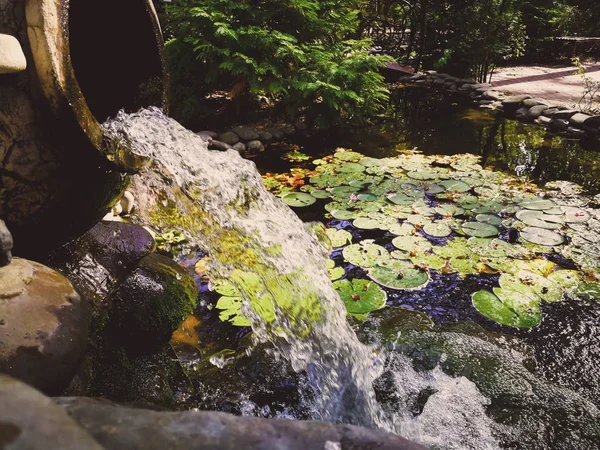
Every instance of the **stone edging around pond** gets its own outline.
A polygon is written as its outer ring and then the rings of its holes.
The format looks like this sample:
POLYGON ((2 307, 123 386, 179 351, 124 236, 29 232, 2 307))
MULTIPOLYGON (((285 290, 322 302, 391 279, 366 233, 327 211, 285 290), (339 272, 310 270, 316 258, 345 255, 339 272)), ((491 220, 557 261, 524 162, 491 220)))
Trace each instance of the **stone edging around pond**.
POLYGON ((552 102, 526 95, 509 96, 494 89, 490 83, 478 83, 474 80, 457 78, 447 74, 434 71, 427 71, 398 80, 402 82, 413 82, 418 85, 425 85, 463 94, 469 97, 480 105, 493 109, 504 112, 507 117, 514 118, 524 122, 533 122, 546 127, 554 132, 575 138, 590 138, 600 143, 600 115, 593 115, 563 106, 558 106, 552 102))

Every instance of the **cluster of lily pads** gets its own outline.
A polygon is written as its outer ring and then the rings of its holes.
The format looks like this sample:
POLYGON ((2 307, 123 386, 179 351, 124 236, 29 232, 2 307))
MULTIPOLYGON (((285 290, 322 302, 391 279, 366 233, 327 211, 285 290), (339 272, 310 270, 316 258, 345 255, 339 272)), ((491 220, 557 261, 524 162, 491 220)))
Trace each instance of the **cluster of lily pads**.
POLYGON ((322 201, 328 216, 340 222, 326 231, 336 252, 340 250, 346 263, 365 269, 368 279, 349 279, 343 267, 336 267, 332 259, 328 266, 330 275, 350 314, 363 314, 384 307, 387 300, 386 289, 401 290, 423 289, 429 281, 431 271, 466 276, 483 273, 499 275, 497 288, 472 293, 473 305, 481 314, 503 325, 522 328, 536 326, 541 320, 540 303, 561 301, 567 293, 580 298, 598 300, 600 295, 600 210, 594 209, 579 187, 570 183, 557 182, 543 189, 503 173, 482 168, 476 155, 427 156, 415 151, 407 151, 395 157, 379 159, 368 157, 356 152, 340 149, 332 155, 315 161, 316 169, 299 191, 280 194, 283 201, 293 207, 306 207, 322 201), (381 230, 381 238, 392 237, 390 250, 368 238, 353 243, 353 235, 346 230, 381 230), (575 264, 578 270, 567 270, 551 261, 553 255, 560 254, 575 264))

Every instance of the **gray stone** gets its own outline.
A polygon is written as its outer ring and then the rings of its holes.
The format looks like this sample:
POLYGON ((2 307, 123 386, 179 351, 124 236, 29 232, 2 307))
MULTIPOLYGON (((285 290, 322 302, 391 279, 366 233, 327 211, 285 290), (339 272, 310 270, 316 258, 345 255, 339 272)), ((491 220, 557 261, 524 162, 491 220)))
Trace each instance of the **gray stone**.
POLYGON ((0 34, 0 74, 4 74, 15 73, 23 71, 27 68, 27 62, 24 53, 18 40, 13 36, 5 34, 0 34))
POLYGON ((232 146, 224 142, 217 140, 213 140, 209 145, 209 149, 213 150, 224 151, 228 150, 232 148, 232 146))
POLYGON ((596 115, 594 116, 589 117, 585 120, 584 124, 586 127, 595 128, 597 129, 600 128, 600 115, 596 115))
POLYGON ((483 99, 478 101, 478 103, 481 105, 490 105, 495 103, 495 101, 490 99, 483 99))
POLYGON ((313 421, 277 420, 249 417, 237 417, 226 413, 205 411, 163 412, 122 407, 106 401, 86 398, 60 398, 55 401, 107 450, 135 449, 158 450, 170 449, 175 450, 202 449, 210 450, 231 449, 260 450, 298 450, 321 449, 360 450, 419 450, 424 448, 392 433, 358 427, 313 421))
POLYGON ((283 135, 289 136, 295 134, 296 130, 294 126, 290 124, 286 124, 281 127, 281 131, 285 134, 283 135))
POLYGON ((270 132, 266 131, 259 131, 259 140, 265 143, 271 142, 273 140, 274 136, 270 132))
POLYGON ((438 74, 437 71, 433 70, 428 70, 424 72, 425 74, 433 76, 433 75, 437 75, 438 74))
POLYGON ((307 121, 305 117, 301 117, 297 119, 294 124, 295 128, 300 131, 304 131, 308 129, 308 125, 307 121))
POLYGON ((551 125, 552 128, 561 131, 566 131, 569 126, 569 124, 568 120, 559 118, 560 119, 552 118, 551 125))
POLYGON ((535 105, 537 106, 532 106, 529 110, 528 114, 530 118, 535 119, 536 119, 542 115, 548 108, 546 105, 535 105))
POLYGON ((468 79, 462 78, 458 80, 460 83, 464 84, 473 85, 478 83, 474 80, 472 79, 468 79))
POLYGON ((588 119, 592 116, 591 115, 583 113, 577 113, 575 114, 569 118, 569 123, 574 127, 578 128, 582 128, 587 119, 588 119))
POLYGON ((544 114, 554 119, 564 119, 568 120, 580 111, 573 109, 557 109, 556 111, 549 113, 551 112, 547 112, 544 114))
POLYGON ((198 132, 200 133, 195 133, 206 142, 210 144, 214 138, 210 135, 206 134, 203 132, 198 132))
POLYGON ((103 450, 102 446, 86 432, 59 406, 49 398, 23 383, 4 375, 0 375, 0 448, 8 450, 26 449, 31 450, 53 449, 70 450, 103 450))
POLYGON ((238 152, 241 153, 245 152, 247 147, 245 146, 247 145, 242 142, 239 142, 232 147, 232 148, 238 152))
POLYGON ((456 84, 450 84, 452 85, 448 86, 449 91, 453 92, 458 91, 458 88, 456 84))
POLYGON ((433 82, 434 85, 440 85, 440 86, 445 84, 445 79, 443 78, 435 78, 433 82))
POLYGON ((531 98, 523 100, 522 105, 526 107, 530 108, 534 106, 543 105, 547 107, 547 105, 544 100, 534 98, 531 98))
POLYGON ((515 96, 511 96, 504 98, 503 103, 505 106, 510 105, 521 105, 525 99, 531 99, 531 96, 527 95, 513 95, 515 96))
MULTIPOLYGON (((231 146, 235 144, 240 141, 240 137, 234 132, 233 131, 229 131, 224 133, 220 135, 218 141, 224 142, 225 143, 231 146)), ((215 142, 214 139, 213 142, 215 142)))
POLYGON ((7 265, 11 262, 12 255, 11 251, 13 246, 13 239, 11 234, 5 224, 4 221, 0 220, 0 267, 3 267, 7 265))
POLYGON ((217 139, 218 135, 216 132, 208 130, 205 130, 195 133, 200 136, 206 136, 211 138, 212 139, 217 139))
POLYGON ((552 122, 552 119, 546 116, 542 116, 544 115, 538 117, 537 122, 542 125, 546 126, 550 126, 552 122))
POLYGON ((569 126, 566 131, 567 131, 568 134, 574 137, 580 137, 578 138, 584 137, 586 136, 586 132, 584 130, 571 126, 569 126))
POLYGON ((253 151, 260 151, 264 149, 264 146, 262 142, 258 140, 255 140, 248 142, 247 145, 248 150, 253 151))
POLYGON ((0 268, 0 371, 23 381, 47 393, 56 395, 66 388, 79 367, 86 349, 88 334, 88 306, 77 293, 67 279, 54 270, 35 262, 14 257, 10 265, 0 268))
POLYGON ((47 262, 49 266, 65 275, 84 298, 98 305, 103 301, 119 279, 134 268, 140 260, 154 251, 155 243, 151 234, 141 226, 129 223, 112 221, 105 221, 98 224, 82 236, 52 252, 47 262))
POLYGON ((241 140, 245 142, 259 139, 259 133, 253 128, 248 126, 241 125, 231 129, 241 140))
POLYGON ((471 85, 473 89, 477 91, 482 94, 484 92, 492 89, 492 85, 489 83, 479 83, 477 84, 471 85))
POLYGON ((529 108, 527 107, 519 107, 515 112, 515 116, 519 119, 527 119, 528 117, 529 108))
POLYGON ((500 100, 504 98, 504 94, 498 91, 494 90, 488 90, 483 93, 483 98, 488 99, 496 101, 500 100))
POLYGON ((271 127, 266 129, 266 132, 272 134, 274 140, 276 141, 280 141, 285 138, 285 133, 280 129, 276 127, 271 127))

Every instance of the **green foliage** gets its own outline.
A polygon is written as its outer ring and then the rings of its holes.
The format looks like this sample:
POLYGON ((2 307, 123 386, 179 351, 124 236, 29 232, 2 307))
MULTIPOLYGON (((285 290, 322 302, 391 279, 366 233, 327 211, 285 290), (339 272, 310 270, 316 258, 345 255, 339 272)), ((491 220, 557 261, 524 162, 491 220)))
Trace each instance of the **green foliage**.
POLYGON ((280 102, 291 119, 304 112, 312 120, 330 122, 337 119, 354 119, 360 116, 365 117, 377 111, 389 98, 377 66, 390 60, 372 55, 367 51, 371 44, 368 40, 352 40, 358 26, 357 11, 350 3, 340 0, 315 1, 305 0, 240 2, 232 0, 181 0, 167 10, 174 39, 168 44, 186 52, 185 59, 191 51, 202 66, 193 76, 203 81, 207 87, 220 87, 226 84, 234 100, 249 95, 264 94, 280 102))

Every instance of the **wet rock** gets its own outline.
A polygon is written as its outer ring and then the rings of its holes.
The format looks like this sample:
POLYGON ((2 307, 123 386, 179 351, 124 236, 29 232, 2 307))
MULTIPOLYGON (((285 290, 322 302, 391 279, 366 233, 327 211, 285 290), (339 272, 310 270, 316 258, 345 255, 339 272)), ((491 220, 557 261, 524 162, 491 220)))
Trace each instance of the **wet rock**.
POLYGON ((233 148, 231 145, 221 141, 217 140, 212 140, 209 145, 208 148, 212 150, 225 151, 229 150, 229 149, 233 148))
POLYGON ((523 100, 522 105, 529 108, 536 106, 543 105, 547 107, 548 107, 544 100, 540 99, 532 98, 527 99, 523 100))
POLYGON ((546 126, 550 126, 552 122, 552 119, 546 116, 542 116, 544 115, 538 117, 537 122, 542 125, 546 126))
POLYGON ((15 73, 23 71, 27 68, 27 62, 19 41, 13 36, 5 34, 0 34, 0 74, 4 74, 15 73))
POLYGON ((287 124, 281 127, 281 131, 287 136, 291 136, 291 135, 295 134, 296 130, 294 126, 290 124, 287 124))
POLYGON ((591 116, 587 118, 584 122, 585 127, 596 128, 600 128, 600 115, 594 115, 596 116, 591 116))
POLYGON ((582 128, 585 121, 591 117, 591 115, 583 113, 577 113, 575 114, 569 118, 569 122, 573 127, 582 128))
POLYGON ((565 131, 569 127, 569 123, 568 120, 559 118, 560 119, 552 118, 551 125, 552 128, 559 131, 565 131))
POLYGON ((218 141, 213 140, 213 146, 215 141, 216 142, 220 141, 231 146, 235 144, 240 141, 240 137, 235 133, 231 131, 224 133, 220 135, 218 141))
POLYGON ((270 133, 275 141, 281 141, 285 136, 284 132, 280 129, 275 127, 273 127, 266 129, 266 132, 270 133))
POLYGON ((87 299, 98 305, 113 288, 119 278, 135 267, 140 260, 154 251, 155 243, 151 234, 141 226, 121 222, 105 221, 99 223, 84 235, 56 250, 51 255, 47 264, 69 278, 78 291, 87 299))
POLYGON ((81 298, 66 278, 46 266, 16 257, 9 265, 0 269, 0 371, 23 381, 47 393, 57 395, 68 385, 82 360, 86 349, 89 318, 87 304, 81 298))
POLYGON ((85 431, 59 406, 49 398, 25 384, 7 376, 0 375, 0 448, 8 450, 13 449, 28 449, 95 450, 103 450, 102 446, 85 431))
POLYGON ((515 113, 516 118, 523 120, 527 119, 528 118, 529 108, 527 107, 521 107, 516 110, 515 113))
POLYGON ((83 398, 61 398, 56 400, 80 425, 108 450, 130 448, 187 450, 191 448, 216 450, 221 449, 273 450, 277 449, 296 450, 319 449, 362 450, 372 449, 385 450, 416 450, 424 448, 391 433, 346 425, 339 425, 313 421, 273 420, 250 417, 238 417, 224 413, 204 411, 163 412, 122 407, 106 401, 83 398))
POLYGON ((498 91, 494 90, 488 90, 483 93, 483 98, 486 99, 497 101, 502 99, 503 97, 504 99, 504 94, 498 91))
POLYGON ((533 119, 537 119, 549 108, 545 105, 536 105, 534 106, 533 106, 529 109, 528 116, 533 119))
POLYGON ((445 79, 440 77, 441 78, 438 78, 434 79, 433 84, 436 85, 440 86, 445 84, 445 79))
POLYGON ((208 130, 205 130, 201 131, 196 133, 196 134, 202 137, 206 137, 211 139, 217 139, 218 137, 218 133, 208 130))
POLYGON ((253 151, 260 151, 264 150, 264 146, 262 142, 258 140, 254 140, 246 143, 248 150, 253 151))
POLYGON ((236 134, 241 140, 245 142, 259 139, 259 135, 257 131, 252 127, 246 126, 241 125, 233 128, 232 132, 236 134))
POLYGON ((9 231, 4 222, 0 219, 0 267, 3 267, 7 265, 11 262, 12 255, 11 251, 13 246, 13 241, 12 236, 9 231))
POLYGON ((267 143, 273 140, 274 138, 273 134, 267 131, 259 131, 259 136, 258 140, 267 143))
POLYGON ((574 137, 581 138, 586 136, 586 132, 583 130, 582 129, 571 126, 569 126, 566 131, 569 135, 574 137))
POLYGON ((245 152, 247 147, 243 142, 237 142, 239 143, 235 144, 232 148, 238 152, 241 153, 245 152))
POLYGON ((128 274, 111 298, 112 307, 109 326, 118 333, 124 345, 135 348, 152 349, 168 342, 172 334, 185 319, 193 312, 197 302, 198 290, 194 281, 187 272, 170 258, 155 253, 146 256, 132 272, 128 274))
POLYGON ((478 101, 478 103, 481 105, 491 105, 495 103, 495 101, 490 99, 483 99, 478 101))
POLYGON ((295 121, 294 124, 295 128, 300 131, 306 131, 308 128, 308 123, 306 117, 301 117, 295 121))
POLYGON ((517 95, 515 96, 511 96, 507 97, 502 101, 502 105, 503 105, 507 113, 513 113, 521 107, 523 101, 532 97, 528 95, 517 95))
POLYGON ((579 113, 579 111, 574 109, 558 109, 552 113, 548 112, 544 114, 554 119, 564 119, 568 120, 573 116, 578 113, 579 113))

